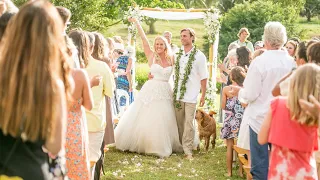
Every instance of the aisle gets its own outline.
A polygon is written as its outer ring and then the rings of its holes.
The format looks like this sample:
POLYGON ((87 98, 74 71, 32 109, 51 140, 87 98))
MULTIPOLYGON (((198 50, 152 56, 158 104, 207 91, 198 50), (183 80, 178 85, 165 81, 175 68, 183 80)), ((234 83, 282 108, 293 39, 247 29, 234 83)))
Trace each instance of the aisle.
MULTIPOLYGON (((170 157, 166 159, 158 159, 157 157, 140 155, 135 153, 131 153, 121 152, 112 147, 110 149, 106 154, 104 166, 106 175, 102 176, 102 180, 117 179, 135 179, 139 180, 146 179, 157 179, 161 180, 170 179, 199 179, 224 180, 228 179, 223 175, 228 172, 226 170, 225 158, 226 154, 226 147, 223 146, 223 141, 217 138, 215 150, 212 150, 211 145, 208 153, 204 153, 202 146, 200 152, 194 150, 194 160, 190 161, 183 158, 183 154, 174 154, 170 157)), ((229 179, 236 180, 243 179, 238 176, 238 165, 234 170, 235 175, 229 179)))

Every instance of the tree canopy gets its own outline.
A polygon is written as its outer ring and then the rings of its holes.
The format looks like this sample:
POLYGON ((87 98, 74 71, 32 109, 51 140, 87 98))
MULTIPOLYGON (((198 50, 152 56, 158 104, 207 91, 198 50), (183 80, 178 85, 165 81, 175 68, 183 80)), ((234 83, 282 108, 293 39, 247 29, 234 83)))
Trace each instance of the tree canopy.
POLYGON ((231 9, 223 16, 220 34, 219 51, 222 58, 227 54, 227 48, 230 43, 238 39, 237 34, 240 28, 245 27, 249 28, 250 34, 249 40, 254 43, 255 42, 261 40, 264 31, 264 27, 267 22, 272 21, 278 21, 282 23, 286 27, 289 38, 296 35, 295 27, 294 23, 298 15, 297 15, 294 7, 290 6, 285 8, 279 3, 275 3, 268 1, 259 0, 252 3, 247 2, 242 4, 237 4, 231 9))

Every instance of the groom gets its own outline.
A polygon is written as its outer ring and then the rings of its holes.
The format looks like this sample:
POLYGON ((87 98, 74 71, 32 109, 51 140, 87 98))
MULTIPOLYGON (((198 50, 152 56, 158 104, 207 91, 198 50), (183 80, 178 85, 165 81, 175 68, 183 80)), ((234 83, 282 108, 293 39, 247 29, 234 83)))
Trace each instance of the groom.
POLYGON ((195 135, 193 122, 195 114, 197 100, 200 89, 202 93, 200 100, 200 106, 202 107, 205 102, 205 95, 208 75, 207 66, 207 60, 204 54, 193 44, 195 40, 195 33, 193 29, 189 28, 181 29, 180 35, 181 43, 183 45, 178 54, 175 65, 175 73, 174 96, 174 101, 175 111, 178 128, 179 135, 179 139, 182 144, 185 155, 187 159, 193 159, 192 154, 194 139, 194 135, 195 135))

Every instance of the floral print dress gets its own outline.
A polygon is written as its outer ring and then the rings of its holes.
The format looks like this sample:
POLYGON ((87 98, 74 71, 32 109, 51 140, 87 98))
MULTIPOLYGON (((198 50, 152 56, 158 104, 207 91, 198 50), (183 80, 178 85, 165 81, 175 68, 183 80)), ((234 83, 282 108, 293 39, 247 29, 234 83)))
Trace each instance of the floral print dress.
POLYGON ((223 127, 221 129, 221 137, 222 139, 226 139, 237 138, 238 136, 239 131, 243 115, 244 111, 244 106, 243 108, 237 96, 233 96, 235 97, 227 98, 227 99, 225 111, 225 119, 223 123, 223 127))
POLYGON ((83 119, 84 114, 82 114, 81 106, 83 100, 81 98, 76 101, 72 102, 72 104, 69 109, 68 114, 67 130, 66 145, 66 155, 67 175, 70 179, 74 179, 89 180, 89 170, 88 147, 88 143, 87 139, 88 133, 86 129, 86 124, 83 119))

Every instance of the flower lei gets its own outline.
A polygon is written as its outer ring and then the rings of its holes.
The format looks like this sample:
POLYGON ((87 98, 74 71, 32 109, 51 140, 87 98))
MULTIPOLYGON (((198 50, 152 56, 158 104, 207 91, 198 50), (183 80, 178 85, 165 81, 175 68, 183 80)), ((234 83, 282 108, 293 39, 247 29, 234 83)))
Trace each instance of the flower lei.
MULTIPOLYGON (((184 75, 182 81, 180 89, 180 95, 179 100, 182 100, 184 97, 186 90, 186 84, 189 78, 190 72, 191 74, 192 65, 195 60, 195 55, 197 51, 197 49, 195 45, 194 48, 190 54, 189 59, 186 66, 184 75)), ((177 60, 175 64, 175 72, 174 91, 173 95, 174 101, 174 106, 179 109, 181 109, 181 105, 180 101, 177 101, 178 86, 180 77, 180 60, 183 53, 181 52, 183 51, 181 48, 178 54, 177 60)))
POLYGON ((210 8, 209 10, 205 12, 204 21, 205 30, 206 30, 208 37, 208 39, 210 43, 214 43, 216 36, 220 29, 219 15, 219 11, 218 9, 210 8))

